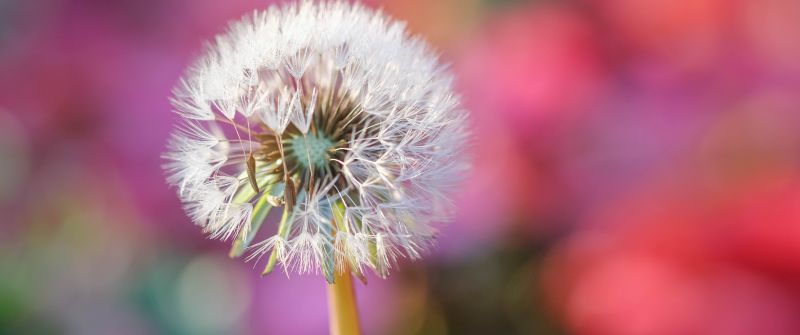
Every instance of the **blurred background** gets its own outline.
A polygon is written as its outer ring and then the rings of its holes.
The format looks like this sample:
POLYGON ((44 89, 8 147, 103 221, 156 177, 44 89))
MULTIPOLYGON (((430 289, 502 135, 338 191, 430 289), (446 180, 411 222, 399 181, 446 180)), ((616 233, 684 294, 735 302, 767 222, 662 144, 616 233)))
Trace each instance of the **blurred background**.
MULTIPOLYGON (((385 281, 374 277, 356 288, 366 334, 800 334, 800 0, 400 0, 367 2, 407 22, 411 31, 426 36, 458 75, 465 106, 472 112, 474 168, 459 199, 460 217, 443 230, 440 243, 423 262, 403 264, 385 281)), ((318 276, 261 276, 253 264, 227 258, 227 243, 206 239, 184 214, 174 191, 165 186, 160 157, 175 119, 167 98, 181 71, 202 49, 202 42, 223 30, 227 22, 271 2, 248 0, 156 0, 134 1, 72 0, 0 0, 0 334, 323 334, 327 332, 325 282, 318 276)))

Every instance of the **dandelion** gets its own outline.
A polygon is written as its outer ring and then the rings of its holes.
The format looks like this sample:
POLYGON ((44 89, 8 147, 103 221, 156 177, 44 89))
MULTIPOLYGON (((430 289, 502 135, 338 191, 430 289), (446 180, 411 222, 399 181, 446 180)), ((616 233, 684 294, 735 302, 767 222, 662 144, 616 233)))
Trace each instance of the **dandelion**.
POLYGON ((248 254, 250 259, 266 257, 265 275, 281 264, 285 272, 320 273, 331 283, 350 279, 350 273, 360 278, 368 268, 384 278, 399 257, 418 258, 436 235, 435 223, 447 221, 452 213, 451 193, 465 172, 466 115, 453 91, 453 78, 423 40, 407 34, 404 24, 359 5, 342 2, 303 2, 252 14, 233 24, 209 45, 204 55, 189 69, 174 90, 173 104, 182 122, 170 139, 166 167, 169 183, 175 186, 189 216, 213 238, 234 241, 229 255, 236 257, 248 254), (266 223, 269 211, 281 209, 280 219, 266 223))

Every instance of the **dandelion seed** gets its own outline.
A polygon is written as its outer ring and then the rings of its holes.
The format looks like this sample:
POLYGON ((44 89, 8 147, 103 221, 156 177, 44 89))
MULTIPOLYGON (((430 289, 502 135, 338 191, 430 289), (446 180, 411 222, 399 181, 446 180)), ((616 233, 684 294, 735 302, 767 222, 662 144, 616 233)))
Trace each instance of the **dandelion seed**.
POLYGON ((166 158, 167 181, 175 186, 189 216, 213 238, 234 239, 232 257, 250 252, 249 259, 267 258, 266 274, 278 263, 287 271, 322 273, 331 282, 336 271, 351 271, 363 279, 362 269, 370 268, 383 277, 399 257, 418 258, 436 233, 435 223, 448 221, 452 211, 451 194, 465 171, 466 116, 453 92, 451 76, 423 40, 407 35, 405 25, 364 7, 341 2, 301 3, 251 14, 232 24, 227 32, 217 37, 202 56, 186 73, 174 90, 172 102, 182 122, 171 138, 166 158), (282 209, 282 219, 277 222, 264 222, 271 208, 282 209))

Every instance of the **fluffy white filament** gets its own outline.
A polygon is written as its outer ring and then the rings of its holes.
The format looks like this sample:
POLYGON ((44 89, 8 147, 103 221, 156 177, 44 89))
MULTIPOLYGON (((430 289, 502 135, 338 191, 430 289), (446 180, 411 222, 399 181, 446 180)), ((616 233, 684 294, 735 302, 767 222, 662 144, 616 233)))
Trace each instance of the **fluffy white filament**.
MULTIPOLYGON (((169 183, 175 185, 190 217, 214 238, 236 238, 235 242, 248 247, 253 257, 269 254, 288 271, 330 273, 335 270, 361 274, 364 268, 371 268, 384 277, 398 257, 418 258, 437 232, 432 225, 448 220, 453 208, 450 195, 465 171, 466 116, 453 92, 452 77, 423 40, 408 35, 403 24, 364 7, 341 2, 318 3, 304 2, 251 14, 232 24, 227 32, 217 37, 198 61, 186 73, 174 90, 173 104, 183 123, 174 133, 165 156, 169 183), (312 138, 311 131, 333 138, 343 136, 330 150, 329 166, 311 171, 291 171, 269 174, 289 162, 289 131, 298 138, 312 138), (282 159, 268 159, 265 139, 273 136, 284 145, 278 149, 282 159), (281 208, 286 212, 280 222, 257 215, 266 208, 281 208), (260 189, 248 183, 247 157, 258 159, 253 176, 260 189), (321 130, 327 116, 340 121, 341 129, 321 130), (288 193, 296 183, 294 197, 288 193)), ((294 159, 309 159, 298 167, 313 167, 311 154, 299 152, 294 159)), ((316 156, 328 157, 323 149, 316 156)))

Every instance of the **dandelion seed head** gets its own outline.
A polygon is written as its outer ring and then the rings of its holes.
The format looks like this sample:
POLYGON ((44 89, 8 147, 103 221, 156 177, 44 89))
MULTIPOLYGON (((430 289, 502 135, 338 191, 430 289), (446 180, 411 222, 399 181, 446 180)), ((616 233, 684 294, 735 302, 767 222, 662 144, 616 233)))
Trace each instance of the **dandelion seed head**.
POLYGON ((360 275, 367 267, 384 277, 399 257, 418 258, 437 233, 436 224, 447 221, 453 212, 452 193, 468 168, 464 152, 467 137, 466 116, 453 89, 453 78, 424 41, 407 33, 404 24, 360 5, 343 2, 304 2, 255 12, 230 25, 226 33, 217 36, 176 85, 171 99, 181 123, 172 136, 165 156, 168 182, 175 186, 190 218, 213 238, 234 239, 233 256, 249 253, 248 259, 267 259, 267 273, 278 263, 288 272, 319 272, 331 281, 334 271, 353 271, 360 275), (270 210, 281 211, 281 219, 274 223, 267 219, 270 210))

